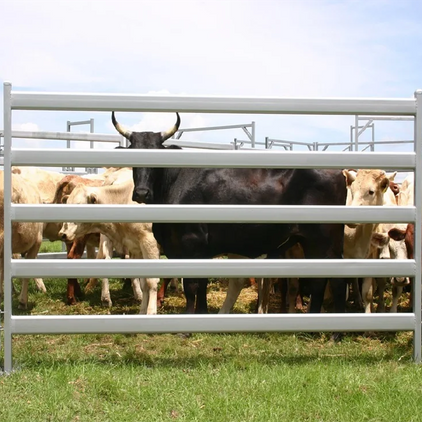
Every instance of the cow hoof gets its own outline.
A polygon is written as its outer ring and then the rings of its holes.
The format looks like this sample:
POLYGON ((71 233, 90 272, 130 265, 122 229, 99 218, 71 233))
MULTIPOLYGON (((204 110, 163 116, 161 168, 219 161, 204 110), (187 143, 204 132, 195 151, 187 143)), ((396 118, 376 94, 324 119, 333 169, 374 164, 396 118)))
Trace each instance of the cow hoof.
POLYGON ((191 337, 192 335, 192 333, 177 333, 176 335, 182 339, 186 339, 191 337))
POLYGON ((343 333, 342 333, 336 332, 338 333, 333 333, 331 337, 331 341, 335 342, 336 343, 340 342, 343 338, 343 333))
POLYGON ((76 305, 77 303, 76 299, 73 296, 72 298, 68 297, 67 300, 67 304, 70 306, 76 305))
POLYGON ((19 302, 18 309, 22 310, 26 310, 27 308, 27 304, 23 303, 24 302, 19 302))
POLYGON ((107 308, 111 308, 112 307, 112 303, 111 299, 102 299, 102 306, 107 308))

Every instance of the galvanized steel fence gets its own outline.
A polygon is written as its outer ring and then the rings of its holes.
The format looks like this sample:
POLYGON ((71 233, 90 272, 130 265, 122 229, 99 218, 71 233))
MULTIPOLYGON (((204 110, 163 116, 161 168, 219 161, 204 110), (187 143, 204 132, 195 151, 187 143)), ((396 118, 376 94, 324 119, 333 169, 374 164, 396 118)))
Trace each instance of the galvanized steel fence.
POLYGON ((282 332, 311 331, 413 331, 414 362, 421 362, 421 260, 422 184, 418 182, 422 168, 422 91, 417 91, 413 97, 400 99, 254 98, 45 93, 13 91, 10 83, 4 83, 4 90, 4 228, 5 295, 4 300, 4 372, 12 371, 12 338, 14 334, 145 333, 203 332, 238 332, 277 331, 282 332), (415 172, 415 206, 405 207, 280 206, 154 205, 140 206, 120 205, 87 206, 65 205, 20 205, 11 203, 11 165, 99 167, 104 166, 190 167, 317 168, 384 168, 415 172), (332 222, 415 222, 415 260, 369 260, 266 260, 256 259, 238 260, 113 260, 99 262, 95 260, 13 260, 11 250, 11 221, 54 221, 235 222, 332 222), (11 149, 12 113, 17 110, 120 111, 138 111, 269 114, 328 114, 386 116, 413 116, 415 120, 415 153, 250 151, 181 151, 131 150, 130 155, 121 150, 111 150, 11 149), (402 276, 414 277, 413 311, 409 313, 386 314, 204 315, 167 315, 15 316, 12 311, 12 277, 133 277, 141 275, 145 277, 271 277, 327 277, 402 276))

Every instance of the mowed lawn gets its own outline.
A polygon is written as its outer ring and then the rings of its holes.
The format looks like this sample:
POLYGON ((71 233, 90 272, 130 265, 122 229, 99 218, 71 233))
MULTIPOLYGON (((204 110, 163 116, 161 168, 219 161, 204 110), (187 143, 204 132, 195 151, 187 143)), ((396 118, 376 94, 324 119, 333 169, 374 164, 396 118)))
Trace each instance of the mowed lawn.
MULTIPOLYGON (((347 334, 340 343, 332 343, 329 333, 310 334, 257 333, 253 334, 133 335, 61 335, 15 336, 13 342, 15 370, 10 376, 0 376, 0 421, 120 421, 334 421, 422 421, 422 368, 412 362, 412 333, 347 334)), ((14 298, 15 314, 108 314, 137 313, 139 308, 132 298, 131 288, 118 279, 111 282, 113 307, 110 311, 101 307, 99 286, 76 306, 70 307, 64 304, 66 281, 46 279, 47 295, 35 291, 31 284, 29 311, 19 312, 14 298)), ((250 286, 244 290, 235 309, 237 313, 253 312, 257 292, 250 286)), ((210 286, 210 312, 216 313, 224 300, 225 283, 213 282, 210 286)), ((184 299, 181 293, 170 292, 160 313, 183 313, 184 299)), ((408 311, 408 301, 403 301, 401 312, 408 311)), ((276 297, 272 303, 273 311, 277 304, 276 297)))

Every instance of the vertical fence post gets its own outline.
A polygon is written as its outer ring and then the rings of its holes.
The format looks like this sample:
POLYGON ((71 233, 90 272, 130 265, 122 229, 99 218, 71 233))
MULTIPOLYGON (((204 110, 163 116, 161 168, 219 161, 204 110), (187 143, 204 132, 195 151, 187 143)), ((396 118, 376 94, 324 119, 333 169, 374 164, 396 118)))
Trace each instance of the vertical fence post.
POLYGON ((256 129, 255 128, 255 123, 256 122, 252 121, 251 134, 251 144, 252 148, 254 148, 256 147, 255 138, 256 129))
POLYGON ((4 205, 4 243, 3 247, 4 271, 4 360, 4 372, 9 374, 12 370, 12 331, 11 327, 12 309, 12 283, 10 266, 12 257, 12 234, 11 211, 12 186, 11 175, 11 145, 12 141, 11 136, 12 135, 11 124, 12 115, 11 108, 11 92, 12 88, 11 83, 5 81, 4 86, 4 205))
POLYGON ((421 344, 422 340, 421 331, 421 306, 422 254, 422 182, 421 178, 422 172, 422 90, 415 91, 416 104, 415 127, 415 150, 416 154, 415 183, 415 199, 416 213, 414 239, 415 244, 416 274, 413 290, 413 309, 416 317, 414 336, 414 361, 421 364, 421 344))

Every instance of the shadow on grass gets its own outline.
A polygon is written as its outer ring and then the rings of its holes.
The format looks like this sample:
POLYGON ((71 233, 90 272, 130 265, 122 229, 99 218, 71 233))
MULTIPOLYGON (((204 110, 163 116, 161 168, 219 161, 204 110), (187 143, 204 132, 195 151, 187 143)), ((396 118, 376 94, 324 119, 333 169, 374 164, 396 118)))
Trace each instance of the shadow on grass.
POLYGON ((115 367, 134 366, 155 369, 178 369, 182 370, 203 368, 204 366, 216 368, 221 367, 233 366, 240 370, 245 369, 259 365, 274 368, 281 365, 296 366, 300 367, 314 365, 320 367, 324 365, 328 366, 347 365, 371 368, 375 365, 390 363, 398 363, 407 364, 413 361, 408 349, 403 350, 402 360, 397 358, 397 352, 384 354, 381 360, 379 355, 370 353, 354 354, 350 356, 340 353, 335 354, 301 355, 284 355, 272 352, 264 355, 243 357, 239 357, 236 353, 224 351, 216 352, 214 356, 207 354, 190 357, 182 357, 178 356, 170 357, 152 357, 148 354, 138 353, 113 354, 104 358, 92 356, 81 358, 72 357, 60 358, 53 358, 48 356, 40 360, 31 359, 27 360, 15 359, 14 366, 24 368, 37 368, 41 366, 45 368, 70 365, 79 366, 89 365, 102 366, 106 368, 111 366, 115 367))
POLYGON ((225 367, 229 366, 239 370, 246 370, 257 366, 275 368, 285 366, 311 367, 324 365, 328 368, 344 365, 366 367, 371 368, 375 365, 386 364, 407 364, 412 362, 412 337, 398 338, 398 333, 382 333, 374 339, 367 340, 358 334, 348 334, 344 340, 344 344, 335 345, 327 339, 327 333, 315 334, 297 333, 295 337, 280 333, 249 333, 240 339, 237 333, 210 335, 206 338, 199 336, 184 337, 180 335, 121 335, 117 338, 112 336, 105 339, 99 335, 90 338, 94 341, 73 344, 73 351, 68 350, 72 342, 71 337, 58 339, 51 349, 30 353, 22 347, 21 352, 16 355, 15 366, 25 368, 48 368, 71 365, 77 366, 90 365, 101 367, 124 367, 131 366, 161 370, 172 369, 182 370, 225 367), (291 345, 294 341, 297 345, 297 349, 291 345), (60 346, 67 350, 60 350, 60 346))

